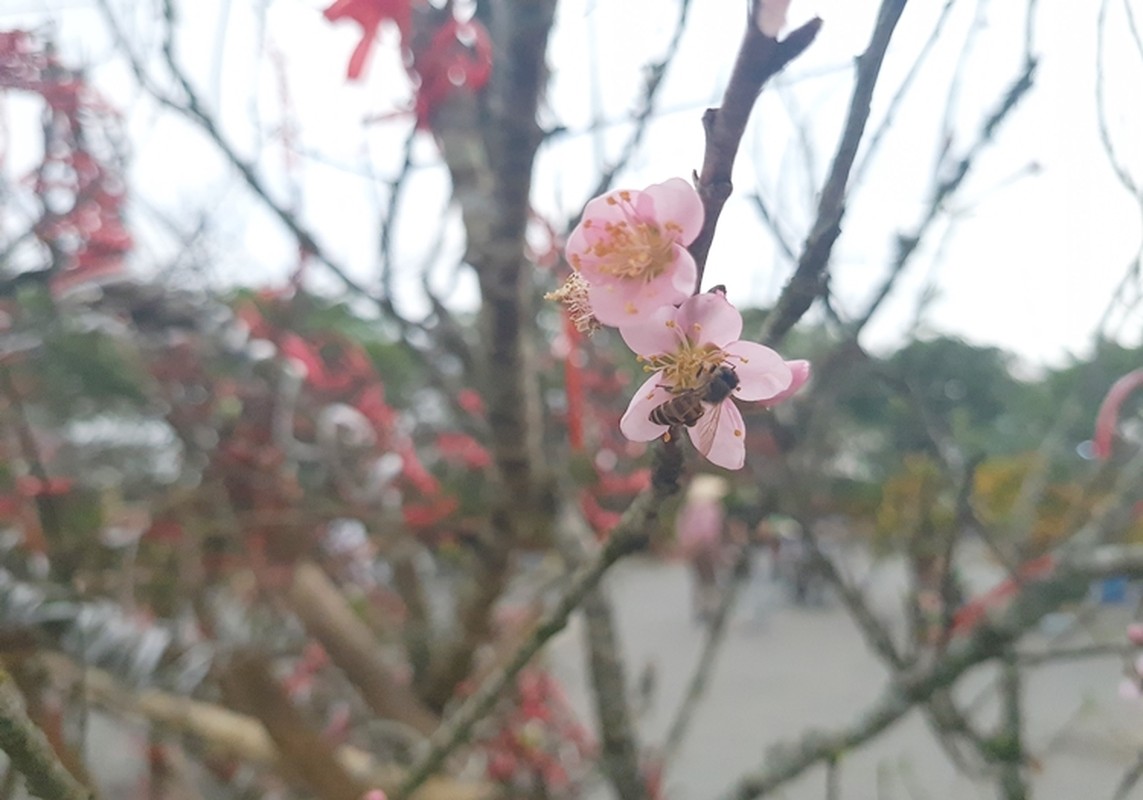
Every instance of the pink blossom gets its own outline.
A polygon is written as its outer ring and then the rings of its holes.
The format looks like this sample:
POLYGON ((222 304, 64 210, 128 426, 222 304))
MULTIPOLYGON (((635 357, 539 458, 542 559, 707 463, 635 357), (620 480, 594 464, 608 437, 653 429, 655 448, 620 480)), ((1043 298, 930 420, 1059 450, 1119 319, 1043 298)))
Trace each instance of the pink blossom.
POLYGON ((786 397, 809 377, 808 362, 785 362, 777 352, 760 344, 739 340, 743 324, 741 315, 720 293, 707 293, 690 297, 678 307, 668 305, 658 308, 645 323, 620 327, 620 334, 653 374, 636 392, 620 423, 621 432, 632 441, 649 441, 668 433, 671 427, 651 421, 652 412, 665 403, 690 391, 703 390, 709 383, 711 372, 727 366, 735 371, 737 384, 724 401, 702 403, 703 414, 686 430, 693 444, 710 462, 731 470, 743 467, 745 459, 745 424, 733 399, 774 403, 786 397))
POLYGON ((1127 637, 1130 642, 1137 646, 1143 646, 1143 623, 1133 622, 1128 625, 1126 631, 1127 637))
POLYGON ((791 382, 788 388, 771 398, 761 401, 765 407, 773 407, 789 399, 799 392, 810 377, 812 371, 810 362, 802 359, 785 361, 786 366, 790 368, 792 377, 791 382))
POLYGON ((1135 390, 1143 386, 1143 368, 1127 374, 1116 381, 1108 392, 1098 411, 1093 442, 1093 450, 1097 458, 1105 460, 1111 457, 1112 445, 1122 405, 1135 390))
POLYGON ((595 318, 602 324, 615 326, 642 321, 659 307, 680 302, 693 292, 697 273, 695 262, 685 247, 696 238, 702 227, 704 216, 702 203, 696 190, 686 180, 675 178, 640 191, 622 190, 612 192, 588 202, 582 220, 569 237, 566 250, 568 261, 588 281, 590 302, 595 318))
POLYGON ((786 23, 786 18, 790 0, 757 0, 757 9, 755 13, 755 22, 761 32, 767 37, 776 38, 786 23))

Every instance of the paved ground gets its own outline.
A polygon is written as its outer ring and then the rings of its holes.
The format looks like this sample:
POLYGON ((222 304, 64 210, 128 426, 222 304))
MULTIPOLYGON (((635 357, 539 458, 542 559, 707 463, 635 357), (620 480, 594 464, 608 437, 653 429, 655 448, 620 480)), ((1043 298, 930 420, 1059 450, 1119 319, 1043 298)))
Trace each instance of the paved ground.
MULTIPOLYGON (((728 790, 741 773, 761 765, 768 745, 791 740, 809 727, 834 728, 852 723, 861 710, 875 702, 887 676, 838 605, 807 609, 790 606, 778 586, 764 579, 765 568, 756 570, 752 585, 741 600, 707 694, 677 761, 670 766, 667 784, 670 800, 712 800, 728 790)), ((1143 748, 1143 706, 1133 707, 1116 696, 1123 665, 1113 658, 1037 667, 1027 682, 1026 703, 1031 749, 1042 764, 1032 775, 1037 800, 1111 800, 1122 775, 1143 748)), ((662 740, 702 646, 702 631, 690 618, 689 577, 683 565, 633 559, 616 567, 607 585, 615 601, 629 670, 634 676, 651 661, 659 674, 656 700, 638 723, 645 743, 662 740)), ((959 776, 917 712, 911 714, 871 745, 843 759, 838 800, 968 800, 996 797, 992 784, 978 784, 959 776)), ((581 646, 582 629, 577 619, 559 638, 552 659, 577 707, 590 714, 581 646)), ((873 573, 870 585, 874 607, 887 618, 899 617, 900 571, 884 566, 873 573)), ((1128 613, 1123 609, 1107 609, 1070 640, 1077 644, 1120 635, 1128 613)), ((820 767, 776 795, 791 800, 826 799, 824 774, 820 767)), ((962 698, 976 697, 988 687, 993 673, 983 668, 966 679, 962 698)), ((983 563, 969 582, 986 584, 992 579, 983 563)), ((995 702, 983 701, 983 714, 995 713, 995 702)), ((1143 799, 1143 787, 1129 796, 1143 799)))

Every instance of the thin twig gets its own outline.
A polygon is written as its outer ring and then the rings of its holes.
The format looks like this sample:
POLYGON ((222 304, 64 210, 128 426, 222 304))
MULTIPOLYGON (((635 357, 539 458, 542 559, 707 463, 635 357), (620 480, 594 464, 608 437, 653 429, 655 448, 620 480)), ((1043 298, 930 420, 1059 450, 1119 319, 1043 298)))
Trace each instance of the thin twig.
POLYGON ((930 226, 943 210, 947 199, 961 186, 973 167, 980 152, 993 141, 998 129, 1032 87, 1038 62, 1033 58, 1026 61, 1020 74, 1008 88, 996 107, 985 120, 975 141, 964 155, 956 164, 948 177, 942 180, 934 187, 923 219, 910 235, 901 234, 897 238, 897 252, 889 273, 865 310, 851 326, 854 335, 865 327, 894 287, 898 278, 910 262, 930 226))
POLYGON ((397 217, 402 191, 413 171, 412 150, 418 132, 415 128, 407 135, 403 148, 403 160, 397 174, 389 184, 390 191, 387 210, 382 220, 379 238, 379 245, 381 260, 381 269, 379 280, 381 294, 391 302, 393 297, 392 284, 394 255, 393 254, 393 227, 397 217))
MULTIPOLYGON (((706 144, 702 170, 697 176, 697 188, 702 199, 705 213, 702 229, 689 248, 698 268, 695 291, 700 289, 707 258, 721 211, 733 189, 731 178, 734 163, 745 128, 756 100, 764 84, 812 44, 823 23, 818 17, 789 33, 781 42, 771 38, 761 32, 751 13, 720 108, 709 108, 703 116, 706 144)), ((752 12, 760 0, 751 3, 752 12)))
POLYGON ((937 19, 928 37, 890 101, 883 117, 869 136, 863 155, 854 168, 851 183, 851 193, 862 185, 864 176, 876 157, 884 137, 896 120, 898 111, 914 82, 942 34, 951 11, 957 0, 946 0, 937 19))
POLYGON ((473 726, 490 712, 520 671, 549 639, 564 628, 571 614, 597 585, 607 570, 623 556, 643 547, 647 539, 647 529, 657 518, 660 506, 667 497, 677 491, 677 485, 653 484, 652 489, 645 491, 634 500, 611 535, 607 543, 592 560, 573 574, 566 589, 550 611, 541 618, 531 636, 523 642, 503 668, 493 673, 451 716, 446 719, 430 739, 430 748, 410 768, 408 777, 398 790, 390 796, 394 800, 406 800, 444 761, 455 749, 466 741, 473 726))
MULTIPOLYGON (((603 769, 620 800, 646 800, 648 793, 640 772, 639 759, 639 745, 628 698, 626 672, 616 631, 613 606, 604 586, 599 585, 585 595, 582 606, 584 617, 589 670, 593 689, 593 700, 600 727, 600 758, 603 769)), ((565 504, 556 532, 557 544, 567 567, 574 569, 581 568, 589 558, 588 544, 593 534, 572 504, 565 504)))
POLYGON ((1126 771, 1118 785, 1112 800, 1127 800, 1131 791, 1143 777, 1143 753, 1140 754, 1134 764, 1126 771))
POLYGON ((752 202, 762 221, 766 224, 784 256, 791 262, 796 262, 798 257, 791 243, 779 224, 779 222, 760 192, 756 192, 746 197, 752 202))
POLYGON ((873 33, 866 51, 858 57, 856 79, 844 128, 822 191, 817 214, 796 269, 764 324, 762 340, 771 343, 777 343, 809 308, 821 291, 834 244, 840 235, 849 175, 868 120, 872 98, 884 56, 907 0, 882 0, 873 33))
POLYGON ((1026 759, 1023 742, 1022 679, 1018 663, 1010 650, 1004 655, 1001 670, 1002 719, 995 749, 1000 771, 997 781, 1003 800, 1025 800, 1029 794, 1023 773, 1023 765, 1026 759))
POLYGON ((57 757, 44 734, 27 715, 22 698, 11 675, 0 667, 0 748, 8 757, 15 768, 24 776, 29 793, 44 800, 92 800, 93 794, 70 774, 57 757))
MULTIPOLYGON (((1110 0, 1102 0, 1097 20, 1096 67, 1096 81, 1095 92, 1097 125, 1101 144, 1110 165, 1118 180, 1131 195, 1143 202, 1143 189, 1118 156, 1118 152, 1111 138, 1105 95, 1105 57, 1106 47, 1105 38, 1107 26, 1106 18, 1110 0)), ((1129 19, 1134 24, 1133 14, 1129 19)))

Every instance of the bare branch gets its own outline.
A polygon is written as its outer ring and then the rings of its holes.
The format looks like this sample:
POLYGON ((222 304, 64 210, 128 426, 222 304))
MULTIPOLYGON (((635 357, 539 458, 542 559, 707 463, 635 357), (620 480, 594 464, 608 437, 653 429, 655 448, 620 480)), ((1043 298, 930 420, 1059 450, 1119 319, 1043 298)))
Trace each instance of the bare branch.
MULTIPOLYGON (((621 800, 644 800, 649 795, 639 769, 639 748, 636 731, 632 723, 627 688, 626 672, 617 637, 612 604, 604 586, 598 585, 585 595, 582 606, 584 616, 589 666, 596 712, 600 725, 600 757, 603 769, 621 800)), ((557 524, 557 543, 566 565, 574 569, 581 568, 590 556, 588 546, 593 536, 576 509, 566 503, 557 524)))
POLYGON ((721 211, 733 189, 731 178, 735 158, 751 112, 764 84, 812 44, 823 22, 817 17, 790 33, 780 42, 763 34, 751 15, 720 107, 708 109, 703 117, 706 145, 702 169, 697 178, 697 188, 702 199, 705 213, 702 229, 689 248, 698 268, 695 291, 699 292, 707 258, 721 211))
POLYGON ((904 9, 906 0, 882 0, 869 46, 857 60, 857 74, 845 125, 826 181, 823 187, 817 215, 794 273, 765 322, 762 340, 774 344, 798 321, 821 291, 834 244, 840 235, 849 175, 870 113, 870 105, 884 56, 900 16, 904 9))
POLYGON ((303 560, 295 567, 292 581, 284 598, 310 634, 320 641, 334 663, 344 672, 376 714, 406 723, 427 736, 439 723, 436 716, 418 702, 407 687, 396 677, 379 652, 371 631, 352 610, 345 599, 318 565, 303 560))
POLYGON ((997 759, 1000 763, 1000 775, 998 780, 1003 800, 1024 800, 1029 795, 1023 773, 1023 766, 1026 759, 1023 742, 1022 677, 1016 661, 1010 650, 1004 657, 1001 670, 1002 719, 995 746, 997 759))
POLYGON ((854 168, 851 186, 854 190, 861 186, 865 174, 875 159, 885 135, 895 122, 898 111, 914 82, 942 34, 952 9, 957 0, 946 0, 929 36, 890 101, 883 117, 868 138, 864 154, 854 168))
POLYGON ((961 159, 956 163, 949 176, 943 179, 935 186, 926 209, 924 218, 911 234, 897 236, 897 252, 889 273, 865 310, 851 326, 854 334, 865 327, 894 287, 899 276, 910 262, 930 226, 943 210, 945 202, 963 183, 969 174, 980 152, 993 141, 996 132, 1032 87, 1038 61, 1031 57, 1025 63, 1021 73, 1009 87, 996 107, 985 120, 976 140, 961 159))
POLYGON ((396 793, 391 796, 392 800, 406 800, 444 761, 457 747, 467 740, 473 726, 491 710, 520 671, 552 636, 564 628, 570 615, 599 583, 606 571, 624 555, 639 549, 646 543, 650 526, 656 522, 662 502, 677 490, 678 486, 653 483, 652 488, 639 495, 627 510, 606 544, 594 558, 571 576, 568 586, 552 608, 540 620, 531 636, 526 639, 503 668, 491 674, 481 685, 438 729, 430 739, 430 749, 411 767, 409 776, 396 793))
MULTIPOLYGON (((282 756, 266 729, 257 719, 224 707, 153 689, 130 691, 106 672, 92 668, 83 669, 71 660, 49 652, 45 657, 53 670, 75 681, 82 680, 87 699, 95 705, 116 714, 141 717, 167 730, 202 741, 213 751, 260 767, 279 769, 282 756)), ((402 781, 406 773, 395 765, 377 763, 368 752, 343 744, 336 749, 337 760, 344 769, 359 780, 390 790, 402 781)), ((489 784, 441 778, 429 780, 416 795, 423 800, 488 800, 496 793, 489 784)))
POLYGON ((1134 764, 1126 771, 1117 788, 1112 800, 1128 800, 1132 790, 1139 782, 1143 777, 1143 753, 1141 753, 1134 764))
MULTIPOLYGON (((1095 90, 1098 128, 1101 144, 1110 165, 1119 181, 1132 196, 1143 202, 1143 189, 1120 159, 1116 148, 1111 138, 1105 95, 1105 38, 1107 26, 1106 17, 1110 0, 1102 0, 1097 21, 1097 33, 1096 84, 1095 90)), ((1138 32, 1134 25, 1134 17, 1130 10, 1130 4, 1126 4, 1128 8, 1130 27, 1134 35, 1138 38, 1138 32)))
POLYGON ((233 654, 222 677, 223 690, 231 705, 244 710, 260 720, 283 758, 282 765, 286 773, 310 789, 323 800, 358 800, 369 787, 346 770, 336 757, 335 749, 309 725, 274 678, 268 658, 253 650, 245 649, 233 654))
POLYGON ((796 262, 798 256, 789 240, 769 206, 758 191, 746 196, 753 204, 761 219, 767 225, 784 256, 792 262, 796 262))
POLYGON ((94 794, 81 784, 70 774, 57 757, 44 734, 26 714, 22 697, 11 675, 0 667, 0 749, 8 756, 13 766, 24 776, 29 793, 44 800, 92 800, 94 794))

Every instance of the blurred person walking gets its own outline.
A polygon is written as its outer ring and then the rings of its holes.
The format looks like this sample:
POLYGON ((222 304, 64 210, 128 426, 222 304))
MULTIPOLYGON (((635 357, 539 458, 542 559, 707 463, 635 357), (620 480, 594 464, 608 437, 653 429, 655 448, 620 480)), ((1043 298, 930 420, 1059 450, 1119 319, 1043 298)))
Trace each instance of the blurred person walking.
POLYGON ((718 601, 718 573, 721 554, 725 512, 722 501, 728 490, 726 480, 712 475, 699 475, 692 481, 677 518, 676 531, 681 554, 689 563, 693 577, 692 606, 694 617, 697 621, 708 623, 717 609, 718 601))

